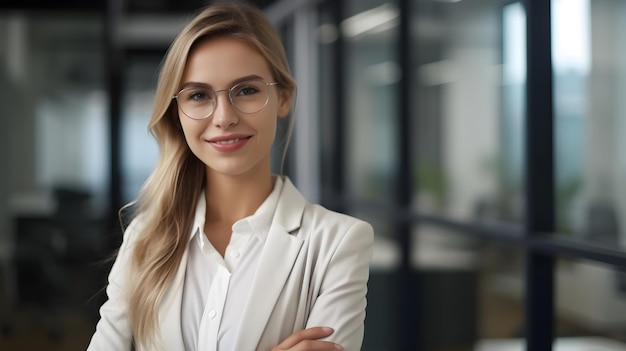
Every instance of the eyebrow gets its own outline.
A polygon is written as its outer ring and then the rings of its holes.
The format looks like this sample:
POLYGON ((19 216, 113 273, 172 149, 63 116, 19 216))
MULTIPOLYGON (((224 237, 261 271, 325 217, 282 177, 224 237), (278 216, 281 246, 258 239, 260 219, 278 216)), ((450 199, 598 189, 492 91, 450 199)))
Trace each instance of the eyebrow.
MULTIPOLYGON (((194 87, 199 88, 208 88, 213 89, 212 85, 202 82, 188 81, 181 85, 179 90, 183 90, 185 89, 194 87)), ((238 83, 249 80, 254 79, 260 79, 265 80, 265 79, 258 75, 250 75, 242 77, 241 77, 234 80, 230 82, 228 88, 225 89, 227 89, 238 83)))

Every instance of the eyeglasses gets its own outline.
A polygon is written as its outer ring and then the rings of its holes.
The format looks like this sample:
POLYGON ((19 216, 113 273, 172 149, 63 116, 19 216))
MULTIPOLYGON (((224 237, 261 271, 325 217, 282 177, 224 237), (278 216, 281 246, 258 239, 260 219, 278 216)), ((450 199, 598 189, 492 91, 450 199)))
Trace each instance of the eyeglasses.
POLYGON ((221 92, 227 92, 230 101, 233 107, 241 113, 252 114, 260 111, 267 106, 269 99, 269 87, 279 84, 276 82, 267 83, 261 79, 252 79, 237 83, 228 89, 214 90, 204 87, 192 87, 183 89, 176 95, 171 98, 176 99, 180 109, 187 117, 197 120, 208 118, 214 111, 217 104, 217 94, 221 92))

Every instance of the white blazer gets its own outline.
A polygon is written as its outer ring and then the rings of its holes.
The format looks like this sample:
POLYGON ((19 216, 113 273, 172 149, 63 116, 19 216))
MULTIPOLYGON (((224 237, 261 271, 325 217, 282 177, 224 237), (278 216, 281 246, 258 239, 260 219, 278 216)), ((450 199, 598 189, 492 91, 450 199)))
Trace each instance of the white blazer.
MULTIPOLYGON (((326 339, 343 345, 345 350, 353 351, 360 350, 363 338, 369 265, 372 255, 374 234, 371 225, 366 222, 308 203, 286 177, 284 184, 251 288, 233 351, 266 351, 272 349, 295 331, 314 326, 330 326, 336 331, 326 339)), ((99 311, 101 316, 87 351, 130 351, 132 337, 126 313, 126 303, 121 292, 128 278, 126 269, 132 252, 133 235, 137 230, 138 220, 134 220, 127 229, 117 258, 109 275, 109 283, 106 290, 108 298, 99 311)), ((185 351, 181 329, 181 315, 182 297, 187 257, 185 252, 177 273, 159 308, 159 333, 165 351, 185 351)))

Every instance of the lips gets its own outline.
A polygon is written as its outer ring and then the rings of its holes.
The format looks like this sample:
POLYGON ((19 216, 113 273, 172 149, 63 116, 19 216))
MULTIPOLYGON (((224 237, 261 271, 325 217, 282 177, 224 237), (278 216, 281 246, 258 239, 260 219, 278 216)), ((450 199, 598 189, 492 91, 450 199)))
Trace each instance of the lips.
POLYGON ((249 135, 229 135, 227 136, 220 136, 209 139, 208 141, 212 143, 221 144, 235 143, 240 141, 244 139, 248 139, 252 137, 249 135))
POLYGON ((216 144, 222 145, 229 144, 233 144, 238 142, 244 139, 249 139, 249 137, 245 138, 237 138, 225 140, 222 140, 210 141, 216 144))
POLYGON ((246 135, 231 135, 229 136, 222 136, 213 138, 208 140, 211 145, 218 150, 224 152, 230 152, 235 151, 244 146, 252 136, 246 135))

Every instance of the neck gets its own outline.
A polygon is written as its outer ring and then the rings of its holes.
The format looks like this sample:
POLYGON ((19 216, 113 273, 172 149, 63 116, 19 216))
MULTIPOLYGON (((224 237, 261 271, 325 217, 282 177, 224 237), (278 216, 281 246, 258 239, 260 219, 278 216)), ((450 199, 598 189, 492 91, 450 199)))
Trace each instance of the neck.
POLYGON ((216 174, 207 175, 206 198, 207 203, 206 222, 220 222, 231 225, 238 220, 253 214, 269 195, 273 188, 273 181, 271 173, 268 172, 266 176, 244 177, 235 177, 216 174))

